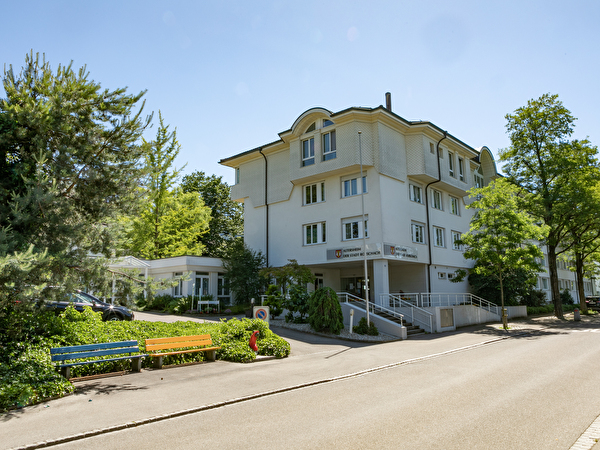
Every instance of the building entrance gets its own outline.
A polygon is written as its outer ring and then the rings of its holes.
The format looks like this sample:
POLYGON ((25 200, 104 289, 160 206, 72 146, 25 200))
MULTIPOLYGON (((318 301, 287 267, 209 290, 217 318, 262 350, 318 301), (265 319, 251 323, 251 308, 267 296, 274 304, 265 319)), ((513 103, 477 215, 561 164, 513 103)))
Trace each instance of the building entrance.
POLYGON ((364 299, 364 294, 365 286, 364 277, 349 277, 347 278, 341 278, 341 285, 342 291, 356 296, 364 299))

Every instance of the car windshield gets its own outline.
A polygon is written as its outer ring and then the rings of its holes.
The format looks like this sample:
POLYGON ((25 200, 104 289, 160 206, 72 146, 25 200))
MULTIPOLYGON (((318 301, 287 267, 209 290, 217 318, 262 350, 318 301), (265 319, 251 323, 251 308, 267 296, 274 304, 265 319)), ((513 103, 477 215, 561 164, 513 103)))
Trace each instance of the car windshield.
POLYGON ((69 295, 69 300, 70 302, 74 302, 92 304, 94 303, 91 299, 79 293, 72 293, 70 294, 69 295))

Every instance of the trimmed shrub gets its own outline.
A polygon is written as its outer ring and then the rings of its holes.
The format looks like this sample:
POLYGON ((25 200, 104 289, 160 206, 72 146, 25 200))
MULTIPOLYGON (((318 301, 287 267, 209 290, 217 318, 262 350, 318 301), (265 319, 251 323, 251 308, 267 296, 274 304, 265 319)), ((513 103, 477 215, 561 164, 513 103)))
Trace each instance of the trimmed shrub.
POLYGON ((315 331, 324 332, 328 332, 334 334, 339 334, 344 327, 342 310, 337 295, 333 289, 329 287, 324 287, 316 290, 310 297, 309 303, 308 322, 315 331))
POLYGON ((302 323, 306 323, 309 307, 309 302, 310 296, 304 286, 293 284, 290 288, 288 297, 284 302, 284 306, 288 311, 285 317, 285 322, 302 323))
POLYGON ((267 297, 264 303, 264 305, 269 307, 270 315, 275 318, 282 314, 283 310, 282 301, 283 303, 283 297, 278 286, 271 284, 268 288, 266 292, 267 297))
POLYGON ((353 327, 353 332, 358 334, 367 335, 378 336, 379 334, 378 329, 372 321, 368 326, 367 321, 365 317, 362 317, 359 322, 358 325, 353 327))

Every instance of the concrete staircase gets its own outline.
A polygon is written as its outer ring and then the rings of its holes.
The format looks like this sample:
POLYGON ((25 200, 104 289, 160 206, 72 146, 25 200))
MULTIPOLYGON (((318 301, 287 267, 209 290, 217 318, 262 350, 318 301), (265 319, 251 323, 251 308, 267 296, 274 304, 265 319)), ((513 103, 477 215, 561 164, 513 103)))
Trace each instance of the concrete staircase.
MULTIPOLYGON (((385 311, 378 310, 370 313, 398 324, 399 325, 404 325, 407 330, 407 338, 414 336, 421 335, 425 334, 425 330, 416 325, 413 325, 412 323, 404 321, 401 324, 401 320, 397 317, 391 314, 386 313, 385 311)), ((365 310, 366 310, 366 305, 364 301, 353 300, 351 303, 365 310)))
MULTIPOLYGON (((425 334, 425 331, 418 326, 405 321, 404 320, 403 324, 407 329, 407 337, 425 334)), ((378 316, 399 324, 401 323, 400 319, 394 316, 383 311, 379 311, 372 313, 378 316)))

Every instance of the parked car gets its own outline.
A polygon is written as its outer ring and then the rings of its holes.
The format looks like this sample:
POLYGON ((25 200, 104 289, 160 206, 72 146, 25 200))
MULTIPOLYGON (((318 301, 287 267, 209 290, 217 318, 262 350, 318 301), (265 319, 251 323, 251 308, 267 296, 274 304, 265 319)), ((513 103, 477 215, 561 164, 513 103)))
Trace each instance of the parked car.
POLYGON ((112 305, 101 300, 90 294, 77 290, 77 291, 67 294, 65 300, 57 301, 49 301, 45 303, 47 309, 55 311, 56 315, 66 310, 67 306, 71 305, 77 310, 81 312, 85 306, 90 306, 94 312, 102 312, 102 321, 134 320, 134 312, 125 307, 112 305))
POLYGON ((588 309, 600 309, 600 296, 587 296, 585 300, 587 305, 588 309))

